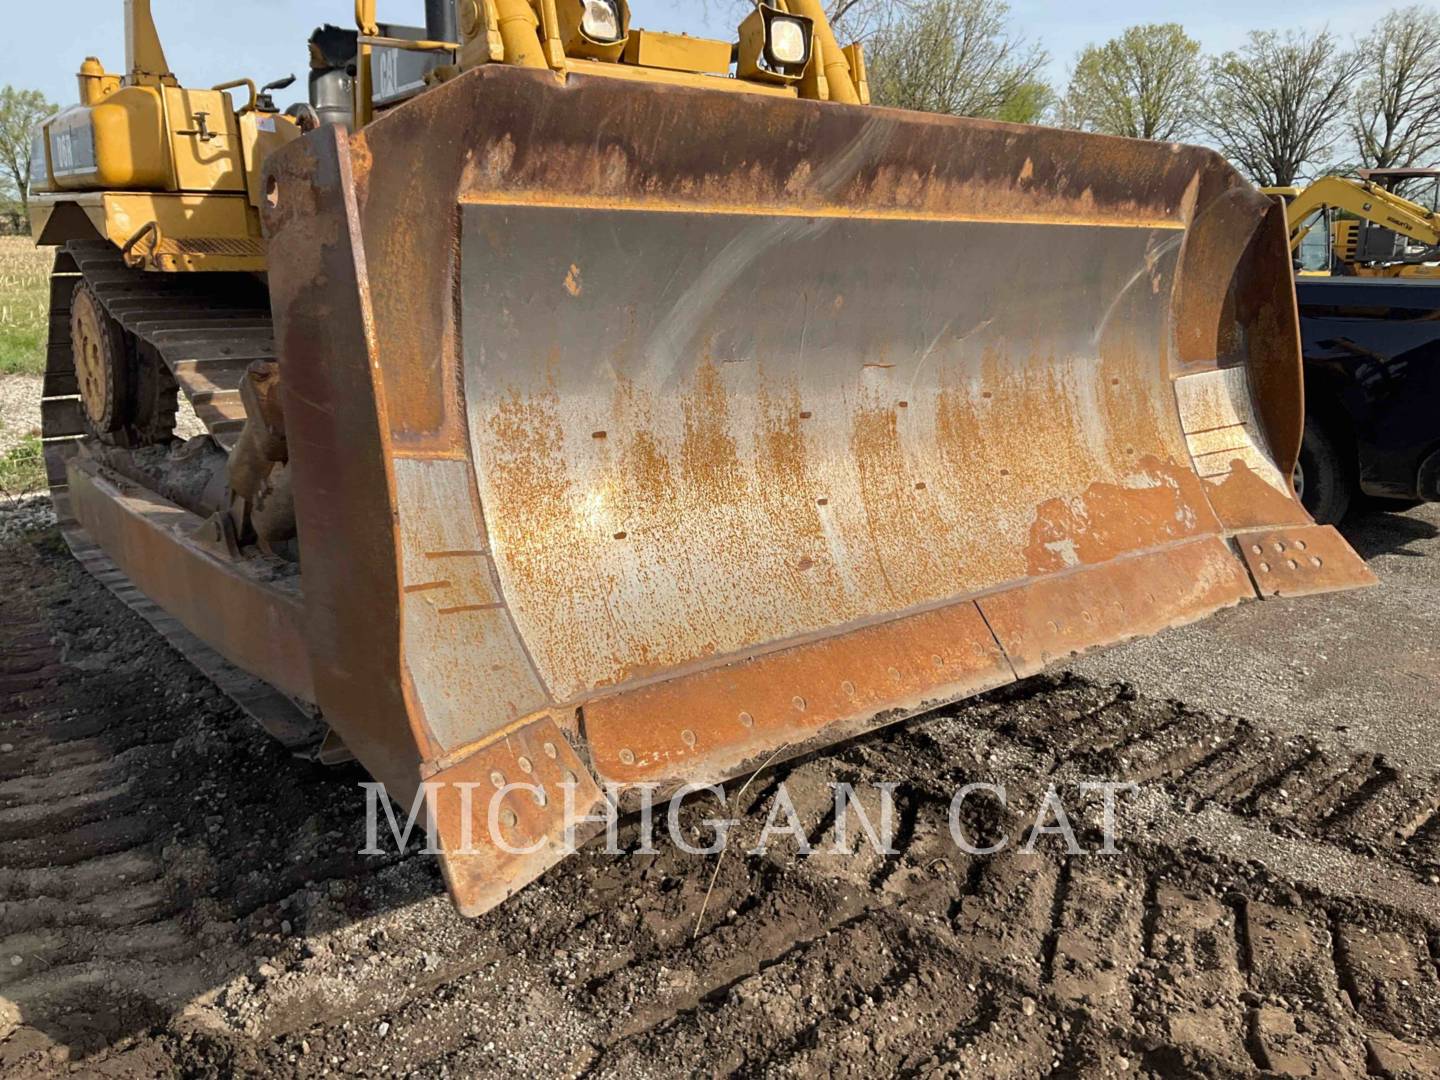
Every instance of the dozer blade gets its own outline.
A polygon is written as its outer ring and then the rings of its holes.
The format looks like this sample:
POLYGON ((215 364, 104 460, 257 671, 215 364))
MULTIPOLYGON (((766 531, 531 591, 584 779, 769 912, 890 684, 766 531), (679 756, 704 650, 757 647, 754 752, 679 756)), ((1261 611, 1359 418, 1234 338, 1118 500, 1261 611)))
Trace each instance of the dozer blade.
POLYGON ((307 625, 318 704, 354 754, 403 801, 431 781, 447 878, 462 911, 483 912, 560 858, 564 810, 594 813, 602 787, 711 781, 1017 679, 1082 649, 1162 630, 1258 595, 1317 592, 1374 581, 1337 532, 1314 526, 1290 491, 1303 411, 1297 320, 1284 213, 1209 151, 976 121, 674 88, 488 66, 446 83, 355 135, 322 129, 272 159, 265 218, 301 544, 307 625))

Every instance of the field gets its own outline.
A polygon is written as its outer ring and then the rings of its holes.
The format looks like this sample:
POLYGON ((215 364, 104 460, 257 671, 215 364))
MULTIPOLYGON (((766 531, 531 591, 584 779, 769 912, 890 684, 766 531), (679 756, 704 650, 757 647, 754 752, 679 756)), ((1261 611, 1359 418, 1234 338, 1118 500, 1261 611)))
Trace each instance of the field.
POLYGON ((44 369, 47 326, 48 279, 51 257, 48 251, 35 248, 29 237, 0 237, 0 499, 21 497, 44 489, 38 434, 39 377, 44 369))
POLYGON ((0 376, 19 374, 43 374, 46 331, 47 287, 51 258, 49 250, 36 248, 28 236, 16 237, 0 237, 0 376))

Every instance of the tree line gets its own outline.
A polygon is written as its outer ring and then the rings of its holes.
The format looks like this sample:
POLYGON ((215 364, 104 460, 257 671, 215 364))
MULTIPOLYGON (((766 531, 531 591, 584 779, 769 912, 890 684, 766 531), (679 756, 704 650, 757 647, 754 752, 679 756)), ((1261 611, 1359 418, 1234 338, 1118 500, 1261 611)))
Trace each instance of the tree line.
POLYGON ((1239 48, 1210 56, 1176 23, 1135 25, 1105 43, 1088 45, 1075 57, 1066 87, 1052 87, 1043 76, 1051 61, 1045 49, 1013 28, 1005 0, 839 0, 830 6, 840 30, 866 41, 872 99, 879 104, 1003 120, 1044 123, 1133 138, 1210 143, 1261 185, 1290 185, 1318 175, 1367 168, 1431 166, 1440 155, 1440 10, 1426 4, 1391 10, 1360 38, 1346 43, 1328 30, 1252 31, 1239 48))
MULTIPOLYGON (((1347 43, 1327 30, 1252 31, 1239 48, 1211 56, 1177 23, 1134 25, 1106 43, 1088 45, 1075 57, 1066 87, 1056 89, 1044 77, 1052 59, 1043 47, 1014 28, 1006 0, 829 0, 829 13, 841 37, 865 42, 872 97, 876 104, 1025 123, 1043 123, 1135 138, 1209 142, 1261 185, 1289 185, 1320 174, 1366 168, 1430 166, 1440 157, 1440 11, 1425 4, 1391 10, 1362 37, 1347 43)), ((55 108, 38 92, 0 87, 0 228, 25 220, 31 148, 30 130, 55 108)), ((723 7, 749 7, 752 0, 711 0, 723 7)))
POLYGON ((28 179, 31 171, 32 131, 37 124, 57 110, 40 92, 0 86, 0 236, 28 230, 28 179))

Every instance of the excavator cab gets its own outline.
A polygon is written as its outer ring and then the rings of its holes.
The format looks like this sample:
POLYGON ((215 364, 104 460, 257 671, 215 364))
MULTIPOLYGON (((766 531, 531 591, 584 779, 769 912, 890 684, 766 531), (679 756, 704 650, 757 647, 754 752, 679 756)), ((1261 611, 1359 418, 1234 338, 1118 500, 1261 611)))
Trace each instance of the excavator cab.
MULTIPOLYGON (((1310 219, 1295 223, 1301 234, 1297 243, 1292 239, 1293 254, 1292 263, 1296 276, 1328 276, 1334 268, 1334 251, 1332 244, 1338 241, 1338 233, 1332 236, 1332 226, 1328 219, 1328 212, 1322 208, 1310 219)), ((1290 185, 1261 187, 1261 192, 1288 208, 1303 191, 1301 187, 1290 185)))

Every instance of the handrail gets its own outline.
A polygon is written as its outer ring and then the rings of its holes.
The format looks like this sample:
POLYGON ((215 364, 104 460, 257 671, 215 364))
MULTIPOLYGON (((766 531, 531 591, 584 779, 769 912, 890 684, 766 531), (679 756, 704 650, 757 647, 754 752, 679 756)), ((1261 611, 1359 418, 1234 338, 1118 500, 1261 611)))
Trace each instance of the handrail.
POLYGON ((427 40, 420 40, 361 34, 358 40, 360 44, 370 46, 421 52, 452 52, 461 49, 460 43, 427 40))
POLYGON ((132 257, 132 253, 139 243, 148 234, 153 235, 153 240, 150 252, 151 257, 157 255, 162 242, 162 234, 157 221, 152 220, 137 230, 123 246, 121 250, 121 256, 126 265, 135 268, 143 267, 148 259, 143 255, 132 257))
POLYGON ((214 86, 212 90, 218 92, 226 92, 230 90, 242 88, 248 89, 249 95, 248 103, 237 110, 236 115, 241 116, 256 109, 258 100, 258 91, 254 80, 249 78, 242 78, 214 86))
POLYGON ((378 35, 378 28, 376 10, 376 0, 355 0, 355 19, 357 28, 362 35, 378 35))

